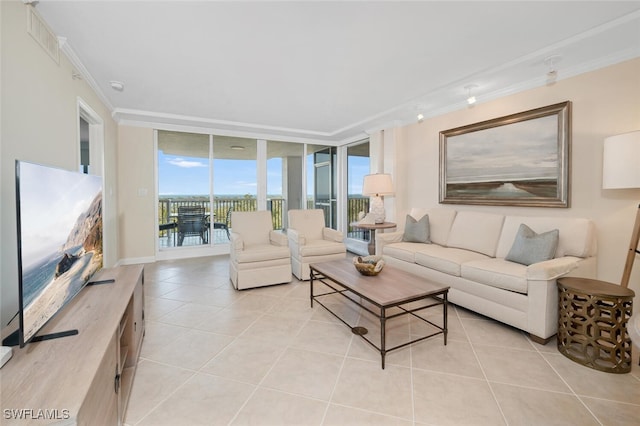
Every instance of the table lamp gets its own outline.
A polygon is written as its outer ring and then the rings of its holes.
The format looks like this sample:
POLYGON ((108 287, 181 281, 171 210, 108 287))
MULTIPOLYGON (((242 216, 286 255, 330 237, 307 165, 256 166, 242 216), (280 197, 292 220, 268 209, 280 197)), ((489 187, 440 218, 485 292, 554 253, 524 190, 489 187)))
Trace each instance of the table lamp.
MULTIPOLYGON (((632 132, 613 136, 606 138, 604 142, 603 161, 603 189, 640 188, 640 131, 632 132)), ((628 285, 633 264, 637 253, 640 253, 637 248, 640 237, 640 206, 639 206, 629 248, 621 282, 621 286, 626 288, 628 285)))
POLYGON ((393 188, 390 174, 378 173, 376 174, 364 175, 363 186, 363 196, 371 196, 370 203, 370 213, 373 217, 376 224, 384 223, 385 219, 385 211, 382 196, 393 194, 393 188))

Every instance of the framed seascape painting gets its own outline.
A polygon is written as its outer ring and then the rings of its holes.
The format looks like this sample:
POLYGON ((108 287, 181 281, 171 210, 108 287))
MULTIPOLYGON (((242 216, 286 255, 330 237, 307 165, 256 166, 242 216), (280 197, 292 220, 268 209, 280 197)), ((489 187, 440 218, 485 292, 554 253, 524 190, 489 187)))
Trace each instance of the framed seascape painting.
POLYGON ((440 203, 542 207, 569 207, 570 178, 571 102, 565 102, 440 132, 440 180, 439 193, 440 203))

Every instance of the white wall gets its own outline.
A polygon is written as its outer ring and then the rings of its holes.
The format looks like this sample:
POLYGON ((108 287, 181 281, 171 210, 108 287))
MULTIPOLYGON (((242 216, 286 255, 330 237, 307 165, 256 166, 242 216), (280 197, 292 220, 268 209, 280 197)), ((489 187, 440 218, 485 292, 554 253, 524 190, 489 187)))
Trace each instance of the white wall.
POLYGON ((154 172, 155 163, 154 142, 154 130, 147 128, 139 128, 120 125, 118 132, 118 180, 119 186, 118 203, 120 254, 125 263, 137 263, 155 260, 155 246, 158 234, 154 218, 156 213, 156 186, 154 172))
MULTIPOLYGON (((397 156, 395 181, 396 189, 396 216, 400 222, 411 207, 429 207, 438 205, 439 153, 439 132, 449 129, 565 101, 572 101, 572 127, 570 208, 530 208, 448 205, 452 208, 480 210, 523 215, 589 217, 595 221, 598 232, 598 278, 619 284, 640 197, 640 190, 603 190, 601 185, 602 173, 602 145, 605 137, 640 129, 640 58, 557 82, 553 85, 538 88, 483 104, 480 96, 476 106, 429 119, 396 130, 397 156)), ((640 294, 640 259, 637 258, 629 287, 640 294)))
POLYGON ((79 143, 77 129, 78 124, 77 107, 78 97, 82 98, 104 121, 105 168, 104 173, 104 217, 105 266, 111 266, 119 257, 117 250, 116 183, 115 161, 116 155, 116 125, 107 109, 84 81, 72 79, 73 67, 61 52, 60 64, 56 64, 26 31, 26 6, 19 0, 0 1, 0 48, 2 65, 0 79, 1 102, 0 113, 0 160, 1 164, 0 249, 0 320, 3 326, 18 310, 17 244, 16 230, 14 162, 18 159, 71 170, 78 170, 79 143))

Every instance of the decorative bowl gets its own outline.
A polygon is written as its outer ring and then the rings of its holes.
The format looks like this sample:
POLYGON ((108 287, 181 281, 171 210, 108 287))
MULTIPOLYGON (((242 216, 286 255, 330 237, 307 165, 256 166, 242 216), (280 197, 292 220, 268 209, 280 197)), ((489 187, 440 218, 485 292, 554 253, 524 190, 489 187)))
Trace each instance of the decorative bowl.
POLYGON ((355 267, 362 275, 369 276, 374 276, 379 274, 382 270, 385 264, 385 263, 381 256, 370 255, 362 257, 358 256, 353 258, 353 262, 355 267))

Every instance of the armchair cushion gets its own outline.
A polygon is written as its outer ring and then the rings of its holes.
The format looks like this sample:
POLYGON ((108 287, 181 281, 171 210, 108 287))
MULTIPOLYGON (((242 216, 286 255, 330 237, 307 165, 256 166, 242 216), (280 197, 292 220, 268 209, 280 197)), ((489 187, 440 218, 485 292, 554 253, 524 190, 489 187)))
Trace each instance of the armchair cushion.
POLYGON ((317 209, 313 209, 309 210, 289 210, 289 228, 296 230, 299 234, 304 236, 308 240, 319 240, 323 239, 323 230, 325 226, 324 214, 323 210, 317 209))
POLYGON ((264 245, 270 243, 270 233, 273 229, 271 213, 268 211, 244 212, 233 211, 232 214, 232 231, 241 235, 244 242, 244 246, 247 247, 254 245, 264 245))

